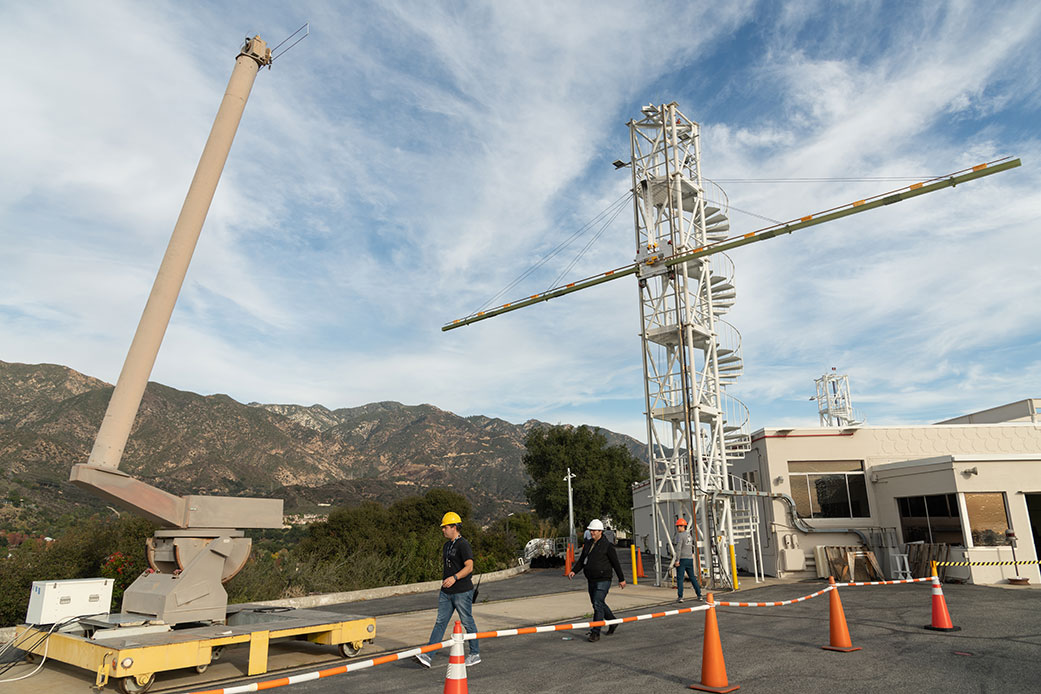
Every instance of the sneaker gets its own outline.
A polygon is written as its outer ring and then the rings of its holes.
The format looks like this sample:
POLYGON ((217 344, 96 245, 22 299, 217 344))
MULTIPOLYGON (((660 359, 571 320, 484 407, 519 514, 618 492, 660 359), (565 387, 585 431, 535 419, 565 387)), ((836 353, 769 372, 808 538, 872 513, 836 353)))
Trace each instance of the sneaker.
POLYGON ((590 632, 587 638, 588 642, 596 642, 600 640, 600 633, 596 632, 590 632))
POLYGON ((423 667, 427 668, 431 668, 432 664, 431 658, 428 654, 422 653, 414 657, 423 667))
POLYGON ((679 603, 683 603, 684 601, 682 597, 678 597, 677 602, 679 603))
POLYGON ((610 635, 614 634, 617 629, 618 625, 619 624, 613 624, 608 627, 607 633, 605 634, 610 635))
POLYGON ((479 653, 470 653, 465 658, 465 665, 468 667, 481 663, 481 657, 479 653))

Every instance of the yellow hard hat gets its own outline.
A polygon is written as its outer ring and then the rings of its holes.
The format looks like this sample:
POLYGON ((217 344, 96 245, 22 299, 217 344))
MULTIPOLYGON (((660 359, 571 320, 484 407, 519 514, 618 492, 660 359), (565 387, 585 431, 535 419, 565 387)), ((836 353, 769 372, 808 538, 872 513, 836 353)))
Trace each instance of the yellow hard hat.
POLYGON ((445 514, 442 519, 441 524, 442 527, 452 524, 461 524, 461 520, 460 516, 456 513, 450 511, 445 514))

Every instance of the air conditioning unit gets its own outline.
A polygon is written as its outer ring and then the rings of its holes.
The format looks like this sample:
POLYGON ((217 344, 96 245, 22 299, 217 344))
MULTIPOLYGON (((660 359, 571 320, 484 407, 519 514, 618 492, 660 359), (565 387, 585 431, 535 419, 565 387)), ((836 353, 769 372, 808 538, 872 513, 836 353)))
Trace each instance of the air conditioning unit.
POLYGON ((801 571, 805 569, 805 553, 799 548, 781 548, 781 567, 783 571, 801 571))
POLYGON ((111 604, 113 587, 113 578, 89 578, 57 581, 33 581, 25 622, 32 625, 55 624, 72 618, 109 613, 111 604))

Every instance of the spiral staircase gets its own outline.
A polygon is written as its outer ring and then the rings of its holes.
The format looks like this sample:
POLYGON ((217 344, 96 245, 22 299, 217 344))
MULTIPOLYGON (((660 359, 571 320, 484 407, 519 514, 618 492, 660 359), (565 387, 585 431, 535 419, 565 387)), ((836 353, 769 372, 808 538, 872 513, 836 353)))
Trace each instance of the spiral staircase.
POLYGON ((725 390, 743 373, 740 332, 723 318, 736 301, 733 260, 720 253, 667 267, 662 260, 710 245, 730 236, 726 193, 700 176, 699 126, 669 104, 642 108, 645 118, 630 122, 638 271, 640 294, 652 504, 653 546, 667 548, 675 518, 693 512, 699 527, 701 565, 713 587, 727 587, 735 584, 734 541, 758 537, 758 516, 744 495, 749 484, 730 475, 730 463, 750 450, 749 415, 746 405, 725 390))
MULTIPOLYGON (((736 303, 735 267, 732 259, 725 252, 711 256, 711 271, 710 276, 716 347, 716 359, 720 390, 720 402, 723 413, 723 433, 726 462, 742 459, 750 449, 749 410, 743 402, 726 391, 726 386, 734 384, 743 371, 743 360, 740 331, 723 318, 736 303)), ((756 580, 762 579, 761 548, 759 534, 759 508, 761 501, 755 494, 759 491, 749 480, 730 474, 728 488, 735 493, 731 498, 731 540, 735 543, 747 539, 750 544, 749 555, 756 580)), ((705 214, 706 238, 709 243, 721 241, 730 235, 730 225, 725 202, 714 206, 706 206, 705 214)), ((717 187, 715 195, 718 200, 726 200, 725 193, 717 187)), ((713 565, 713 573, 720 573, 718 554, 713 565)))

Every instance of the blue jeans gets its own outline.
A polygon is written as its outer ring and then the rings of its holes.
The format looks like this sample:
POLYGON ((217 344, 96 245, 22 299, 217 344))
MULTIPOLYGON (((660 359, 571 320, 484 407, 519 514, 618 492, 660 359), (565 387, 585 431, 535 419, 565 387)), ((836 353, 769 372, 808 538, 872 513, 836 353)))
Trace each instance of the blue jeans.
POLYGON ((684 590, 684 581, 685 575, 688 575, 696 594, 699 599, 701 598, 701 589, 695 574, 694 561, 692 557, 685 559, 679 559, 679 565, 677 568, 677 581, 678 597, 682 599, 684 590))
MULTIPOLYGON (((438 643, 442 641, 453 611, 457 613, 466 633, 476 633, 477 629, 472 614, 472 607, 473 589, 462 593, 450 594, 440 591, 439 596, 437 618, 429 639, 428 644, 438 643)), ((479 653, 479 643, 477 639, 469 640, 469 652, 474 655, 479 653)))
MULTIPOLYGON (((611 580, 588 580, 588 590, 593 608, 594 612, 592 621, 609 620, 615 619, 615 615, 607 605, 605 601, 611 585, 611 580)), ((602 627, 592 627, 590 631, 599 634, 602 627)))

